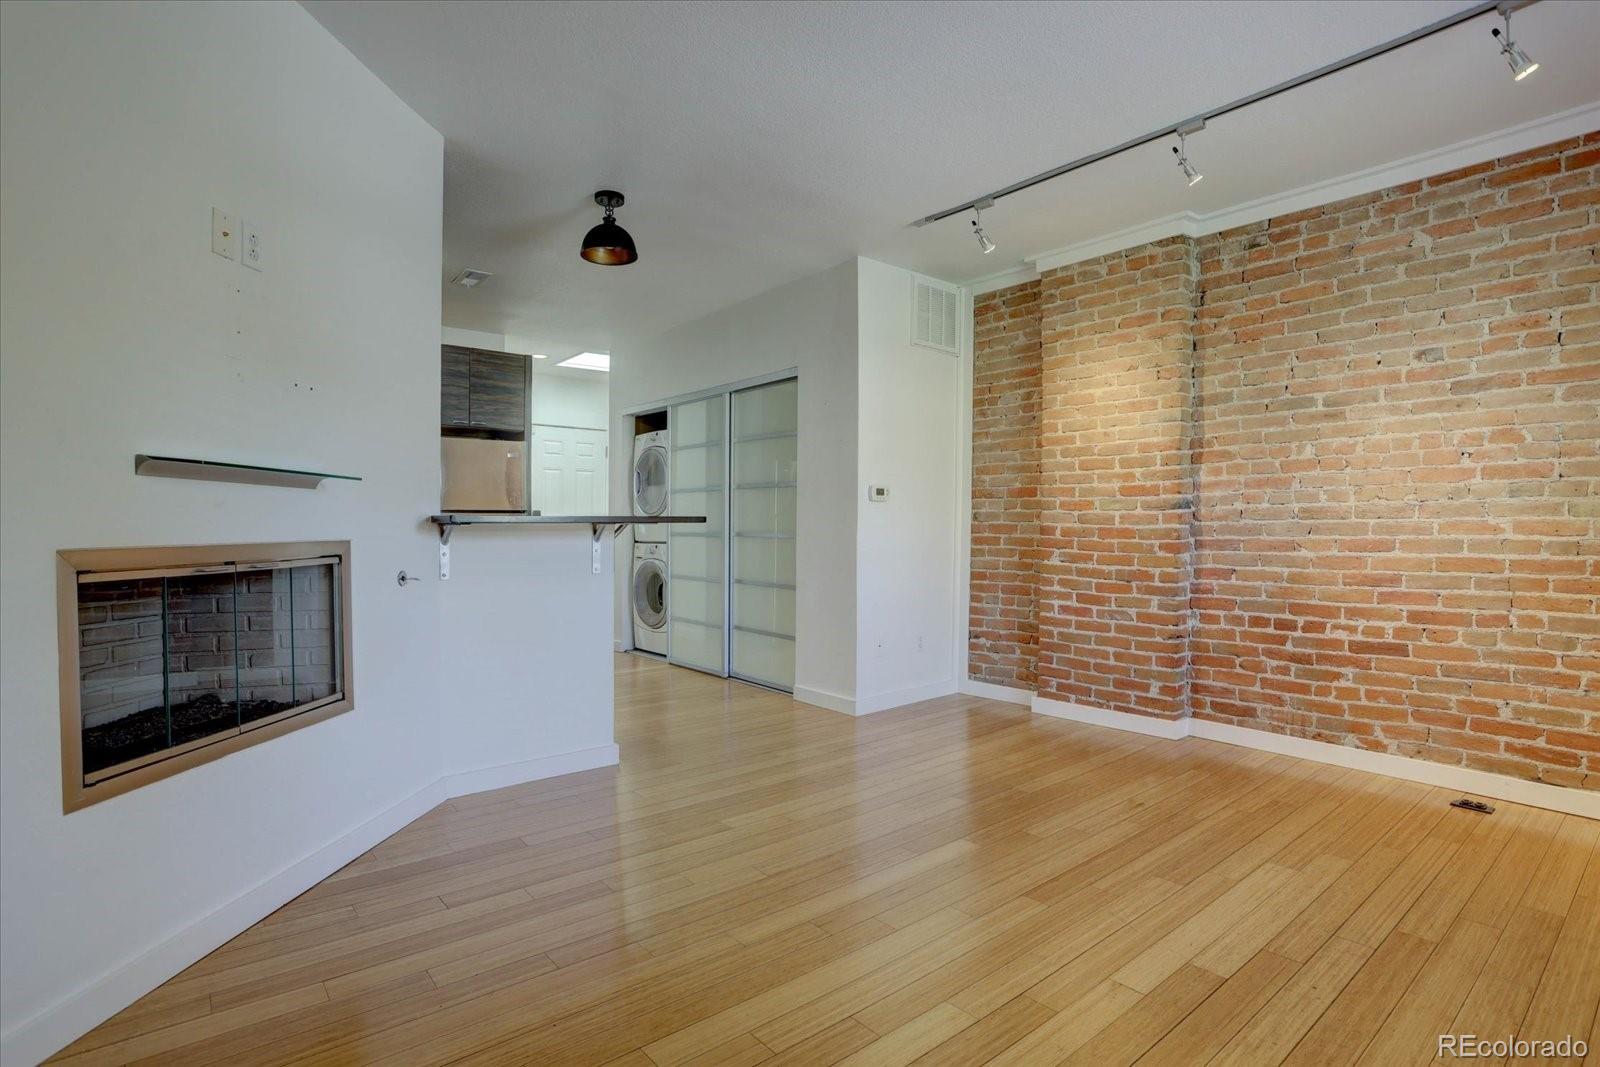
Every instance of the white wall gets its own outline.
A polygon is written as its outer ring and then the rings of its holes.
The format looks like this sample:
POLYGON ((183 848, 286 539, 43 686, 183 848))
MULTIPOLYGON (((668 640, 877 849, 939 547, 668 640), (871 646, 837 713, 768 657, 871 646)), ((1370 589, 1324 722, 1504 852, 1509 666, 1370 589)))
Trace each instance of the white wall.
POLYGON ((448 326, 441 326, 441 343, 467 347, 479 348, 495 351, 506 351, 506 338, 503 334, 480 331, 448 326))
POLYGON ((590 527, 584 526, 539 529, 478 527, 456 529, 451 538, 451 576, 442 588, 440 628, 443 661, 439 703, 440 750, 446 775, 490 775, 483 788, 545 775, 536 765, 519 775, 516 767, 570 756, 579 762, 560 770, 614 763, 610 532, 604 532, 602 573, 592 573, 590 527))
MULTIPOLYGON (((613 504, 626 510, 632 422, 621 413, 667 398, 794 367, 799 369, 800 432, 796 695, 864 713, 956 691, 959 524, 963 491, 961 467, 963 382, 961 358, 909 344, 913 276, 903 269, 860 258, 783 286, 650 340, 619 346, 613 353, 613 504), (867 484, 890 486, 888 503, 866 503, 867 484)), ((626 589, 618 601, 618 639, 628 640, 626 589)))
POLYGON ((960 473, 962 380, 959 357, 909 343, 913 275, 904 269, 862 258, 859 265, 859 518, 857 530, 857 712, 864 713, 956 691, 957 528, 962 490, 960 473), (891 490, 887 502, 867 502, 867 485, 885 485, 891 490))
MULTIPOLYGON (((659 400, 791 368, 798 368, 799 400, 796 640, 796 690, 819 699, 851 700, 855 691, 855 554, 857 395, 856 262, 852 260, 760 295, 647 340, 627 342, 613 348, 611 382, 613 507, 628 512, 633 420, 622 413, 659 400)), ((619 582, 616 609, 618 639, 625 641, 630 629, 625 588, 619 582)), ((618 554, 629 553, 625 538, 618 554)))
POLYGON ((0 4, 0 217, 0 756, 0 1045, 5 1063, 38 1060, 402 823, 449 793, 616 759, 611 742, 609 574, 590 574, 587 526, 531 537, 457 532, 457 583, 437 582, 437 532, 422 519, 437 510, 442 140, 296 4, 77 5, 0 4), (352 543, 355 710, 64 817, 61 807, 53 554, 58 548, 348 538, 352 543), (133 454, 141 451, 290 465, 362 476, 309 491, 134 477, 133 454), (208 251, 212 205, 262 226, 266 269, 258 274, 208 251), (394 581, 400 568, 425 579, 402 589, 394 581))
POLYGON ((609 423, 609 376, 599 372, 575 370, 560 374, 541 371, 535 366, 530 387, 531 422, 537 424, 605 430, 609 423))

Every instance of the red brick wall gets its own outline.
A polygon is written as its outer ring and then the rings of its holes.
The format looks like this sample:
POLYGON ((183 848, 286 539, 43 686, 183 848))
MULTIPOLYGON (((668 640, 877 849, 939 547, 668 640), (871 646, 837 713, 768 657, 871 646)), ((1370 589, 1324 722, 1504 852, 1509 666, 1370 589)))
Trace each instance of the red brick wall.
POLYGON ((1192 713, 1199 717, 1568 785, 1600 784, 1600 300, 1597 135, 1202 239, 1196 463, 1199 474, 1192 632, 1192 713))
POLYGON ((1042 279, 1041 544, 1049 554, 1038 570, 1040 691, 1061 699, 1163 717, 1181 714, 1572 786, 1600 788, 1600 155, 1600 133, 1195 241, 1179 238, 1063 269, 1042 279))
POLYGON ((1034 688, 1037 641, 1034 589, 1038 560, 1038 520, 1040 379, 1038 281, 1033 281, 981 296, 975 305, 972 482, 972 550, 969 611, 969 676, 975 679, 1011 687, 1034 688))
POLYGON ((1184 713, 1190 521, 1189 447, 1197 262, 1190 242, 1180 239, 1139 247, 1047 273, 1041 280, 1041 342, 1044 408, 1041 422, 1040 541, 1046 555, 1039 569, 1039 692, 1056 699, 1176 719, 1184 713))

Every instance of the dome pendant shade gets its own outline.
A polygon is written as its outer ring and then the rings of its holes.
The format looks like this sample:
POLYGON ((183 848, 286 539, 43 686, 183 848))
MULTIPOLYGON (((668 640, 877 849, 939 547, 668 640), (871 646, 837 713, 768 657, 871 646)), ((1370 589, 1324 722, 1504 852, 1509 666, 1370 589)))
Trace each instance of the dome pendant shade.
POLYGON ((602 190, 594 194, 594 200, 606 210, 602 222, 590 229, 583 240, 580 254, 586 261, 600 265, 624 265, 637 261, 638 255, 632 236, 615 221, 614 210, 624 204, 623 194, 609 190, 602 190))

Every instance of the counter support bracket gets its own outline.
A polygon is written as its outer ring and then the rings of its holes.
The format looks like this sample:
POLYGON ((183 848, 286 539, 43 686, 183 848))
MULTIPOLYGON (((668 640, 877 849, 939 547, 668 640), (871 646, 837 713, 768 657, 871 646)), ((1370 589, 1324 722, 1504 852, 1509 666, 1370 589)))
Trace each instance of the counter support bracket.
POLYGON ((600 575, 602 567, 602 535, 606 527, 611 526, 613 538, 619 537, 622 530, 631 525, 702 524, 706 522, 705 516, 669 516, 647 517, 625 516, 552 516, 488 513, 445 513, 429 517, 439 530, 439 575, 441 581, 449 579, 451 534, 457 526, 480 525, 589 525, 591 532, 591 571, 600 575))

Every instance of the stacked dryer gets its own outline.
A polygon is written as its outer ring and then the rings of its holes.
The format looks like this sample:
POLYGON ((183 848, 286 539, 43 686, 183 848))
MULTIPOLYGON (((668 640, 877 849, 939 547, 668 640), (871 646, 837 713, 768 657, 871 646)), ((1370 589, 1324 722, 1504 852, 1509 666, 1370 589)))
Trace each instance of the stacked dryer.
MULTIPOLYGON (((634 556, 631 589, 635 648, 664 656, 667 652, 667 538, 665 525, 642 524, 633 526, 634 556)), ((670 499, 668 431, 660 430, 637 435, 635 441, 631 486, 632 513, 636 516, 651 517, 667 514, 670 499)))

